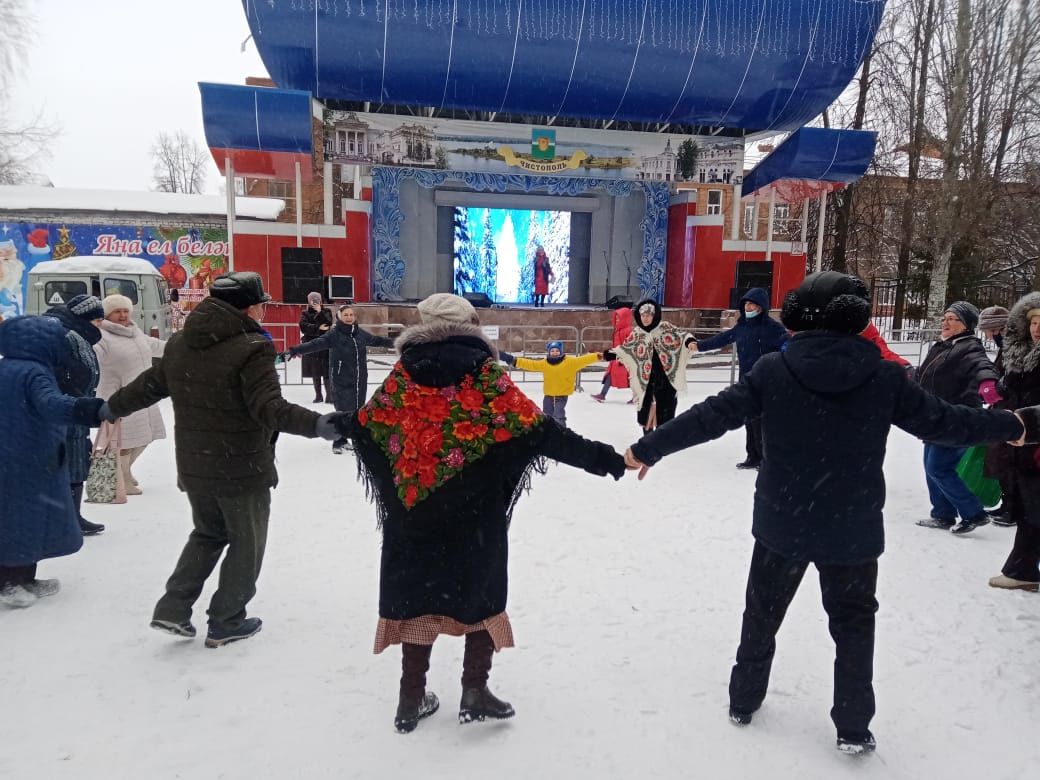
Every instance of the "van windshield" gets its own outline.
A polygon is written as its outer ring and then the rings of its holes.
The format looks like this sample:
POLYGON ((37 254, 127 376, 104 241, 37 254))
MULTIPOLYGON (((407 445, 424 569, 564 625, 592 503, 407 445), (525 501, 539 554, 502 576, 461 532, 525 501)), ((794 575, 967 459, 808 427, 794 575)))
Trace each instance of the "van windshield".
POLYGON ((138 288, 136 283, 130 280, 114 278, 105 278, 103 286, 105 296, 116 294, 126 296, 135 306, 139 303, 138 288))
POLYGON ((87 285, 84 281, 70 280, 59 280, 55 281, 50 281, 45 284, 44 295, 45 302, 48 307, 63 305, 74 296, 87 293, 87 285))

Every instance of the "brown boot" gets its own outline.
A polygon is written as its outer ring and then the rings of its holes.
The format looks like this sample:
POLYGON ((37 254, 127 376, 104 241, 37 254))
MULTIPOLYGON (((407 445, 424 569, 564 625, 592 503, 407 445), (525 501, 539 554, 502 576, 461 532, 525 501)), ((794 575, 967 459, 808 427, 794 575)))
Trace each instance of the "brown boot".
POLYGON ((514 717, 515 712, 512 706, 494 696, 487 687, 495 644, 486 630, 466 635, 462 682, 463 691, 460 704, 459 723, 482 721, 488 718, 503 719, 514 717))
POLYGON ((399 703, 394 723, 398 733, 408 733, 414 730, 420 720, 436 712, 439 707, 439 700, 434 693, 425 691, 426 677, 433 645, 419 645, 402 643, 402 675, 400 686, 399 703))

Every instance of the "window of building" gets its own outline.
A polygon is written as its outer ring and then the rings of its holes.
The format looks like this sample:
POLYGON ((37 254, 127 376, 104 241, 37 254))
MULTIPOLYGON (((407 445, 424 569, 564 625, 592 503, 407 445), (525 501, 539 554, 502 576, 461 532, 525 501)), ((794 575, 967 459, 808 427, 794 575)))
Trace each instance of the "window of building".
POLYGON ((293 183, 281 180, 270 180, 268 183, 268 195, 269 197, 282 199, 286 204, 286 208, 282 215, 282 219, 295 219, 295 191, 293 183))
POLYGON ((790 217, 790 206, 787 204, 775 204, 774 209, 774 221, 788 220, 790 217))
POLYGON ((708 192, 707 208, 706 213, 710 215, 717 215, 722 213, 722 190, 710 189, 708 192))
POLYGON ((755 203, 750 203, 744 205, 743 222, 743 234, 747 237, 753 237, 755 233, 756 220, 757 216, 757 208, 755 203))

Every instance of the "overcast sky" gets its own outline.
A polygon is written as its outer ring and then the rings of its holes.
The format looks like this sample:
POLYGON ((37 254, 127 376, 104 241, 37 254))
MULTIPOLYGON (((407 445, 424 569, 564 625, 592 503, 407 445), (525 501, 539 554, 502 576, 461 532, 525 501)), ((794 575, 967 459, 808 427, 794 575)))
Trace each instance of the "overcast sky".
MULTIPOLYGON (((249 32, 240 0, 29 0, 28 6, 36 19, 36 35, 12 94, 14 115, 23 119, 39 109, 62 127, 51 158, 40 163, 39 170, 57 186, 139 190, 152 189, 150 148, 158 132, 184 130, 205 146, 198 81, 242 84, 248 75, 267 76, 252 40, 241 54, 240 47, 249 32)), ((217 193, 222 180, 214 163, 207 175, 207 191, 217 193)))

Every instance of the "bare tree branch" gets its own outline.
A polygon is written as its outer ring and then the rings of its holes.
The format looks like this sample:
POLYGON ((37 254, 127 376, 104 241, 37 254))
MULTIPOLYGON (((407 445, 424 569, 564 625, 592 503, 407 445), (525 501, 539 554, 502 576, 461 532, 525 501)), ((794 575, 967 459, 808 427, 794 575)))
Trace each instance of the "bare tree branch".
POLYGON ((181 129, 173 134, 160 131, 152 148, 152 155, 154 164, 153 175, 155 190, 162 192, 200 194, 204 192, 207 170, 210 159, 208 152, 194 139, 181 129))

